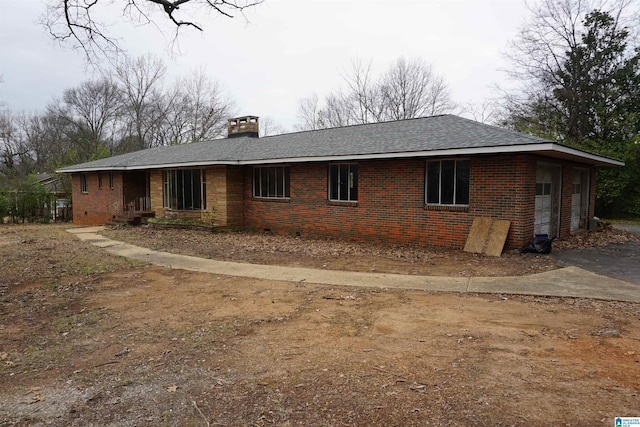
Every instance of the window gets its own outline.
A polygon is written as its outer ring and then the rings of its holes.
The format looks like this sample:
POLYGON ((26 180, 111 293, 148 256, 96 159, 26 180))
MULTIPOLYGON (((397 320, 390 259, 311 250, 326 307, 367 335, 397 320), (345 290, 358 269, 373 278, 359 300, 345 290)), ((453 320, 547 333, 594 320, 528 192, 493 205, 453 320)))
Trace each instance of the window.
POLYGON ((287 166, 272 166, 268 167, 254 167, 253 192, 254 197, 271 198, 290 198, 290 168, 287 166))
POLYGON ((164 207, 177 210, 202 210, 206 209, 206 192, 205 169, 180 169, 178 170, 168 170, 163 172, 164 190, 164 207))
POLYGON ((109 188, 112 189, 114 188, 114 174, 113 172, 109 172, 109 188))
POLYGON ((551 193, 551 183, 536 183, 536 195, 550 195, 551 193))
POLYGON ((87 174, 83 173, 81 173, 80 176, 80 182, 81 192, 84 193, 88 193, 87 176, 87 174))
POLYGON ((358 201, 358 165, 354 164, 334 164, 329 166, 329 200, 336 201, 358 201))
POLYGON ((443 205, 469 205, 470 160, 442 160, 440 161, 427 161, 427 168, 426 191, 426 200, 427 204, 443 205))
POLYGON ((100 173, 98 173, 98 188, 101 189, 103 188, 103 183, 102 174, 100 173))

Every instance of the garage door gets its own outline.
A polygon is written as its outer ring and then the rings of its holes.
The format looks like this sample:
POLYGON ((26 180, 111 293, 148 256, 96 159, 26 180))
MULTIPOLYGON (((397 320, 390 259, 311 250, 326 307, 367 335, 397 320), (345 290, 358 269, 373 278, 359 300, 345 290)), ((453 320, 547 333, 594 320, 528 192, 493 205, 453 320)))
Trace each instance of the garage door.
POLYGON ((557 237, 558 233, 559 207, 559 201, 561 181, 561 170, 558 166, 543 164, 539 164, 537 169, 536 184, 535 209, 534 234, 545 234, 551 237, 557 237))

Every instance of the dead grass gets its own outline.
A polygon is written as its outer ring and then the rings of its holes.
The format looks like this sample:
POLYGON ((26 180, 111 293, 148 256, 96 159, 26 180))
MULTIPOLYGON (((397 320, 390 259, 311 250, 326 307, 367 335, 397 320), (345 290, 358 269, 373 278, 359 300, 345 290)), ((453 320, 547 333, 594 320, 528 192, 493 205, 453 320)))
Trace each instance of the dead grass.
POLYGON ((102 233, 107 237, 156 250, 215 259, 261 264, 290 266, 337 270, 444 276, 507 276, 533 274, 559 268, 553 257, 529 254, 522 255, 516 251, 508 251, 501 257, 492 257, 444 248, 430 248, 408 245, 389 245, 331 239, 320 239, 249 232, 214 233, 192 230, 167 230, 148 227, 120 227, 108 229, 102 233))
POLYGON ((80 241, 57 226, 1 226, 0 243, 0 282, 5 290, 0 299, 0 426, 123 426, 148 425, 235 426, 369 426, 376 425, 547 426, 562 421, 563 425, 612 425, 614 416, 633 414, 638 407, 640 384, 640 305, 582 299, 470 295, 320 286, 238 278, 145 266, 116 257, 80 241))

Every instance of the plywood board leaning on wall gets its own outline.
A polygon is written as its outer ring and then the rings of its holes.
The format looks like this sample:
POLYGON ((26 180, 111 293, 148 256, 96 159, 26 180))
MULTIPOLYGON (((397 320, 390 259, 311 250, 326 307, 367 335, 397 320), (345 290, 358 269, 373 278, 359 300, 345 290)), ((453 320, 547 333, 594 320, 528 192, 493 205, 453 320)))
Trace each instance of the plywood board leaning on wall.
POLYGON ((484 217, 475 217, 464 248, 464 251, 475 253, 481 253, 492 256, 501 256, 510 226, 510 221, 506 220, 502 220, 484 217))

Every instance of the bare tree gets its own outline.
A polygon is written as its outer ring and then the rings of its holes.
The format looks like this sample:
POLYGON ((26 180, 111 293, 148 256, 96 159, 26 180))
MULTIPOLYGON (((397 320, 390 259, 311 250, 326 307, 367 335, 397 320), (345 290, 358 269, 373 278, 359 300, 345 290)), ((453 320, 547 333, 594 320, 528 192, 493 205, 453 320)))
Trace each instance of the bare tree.
POLYGON ((158 137, 158 128, 166 115, 167 104, 163 98, 162 86, 166 68, 163 62, 157 58, 150 55, 131 60, 127 59, 117 66, 115 76, 122 94, 123 102, 124 137, 121 143, 120 151, 130 151, 153 147, 159 144, 158 137))
POLYGON ((378 78, 373 77, 370 63, 366 65, 359 61, 354 61, 349 73, 343 76, 346 86, 345 90, 332 93, 325 97, 322 107, 316 95, 300 100, 297 129, 305 130, 379 122, 387 120, 398 120, 451 112, 455 105, 451 99, 449 91, 443 77, 435 74, 430 66, 420 59, 408 60, 401 58, 390 66, 387 72, 378 78))
POLYGON ((582 49, 586 17, 596 10, 607 13, 613 19, 609 31, 614 34, 620 31, 629 31, 627 50, 632 57, 634 49, 639 46, 640 10, 637 3, 630 0, 539 0, 530 7, 531 16, 522 26, 506 54, 512 66, 504 72, 519 85, 510 90, 504 90, 497 120, 503 125, 568 143, 567 136, 572 133, 578 139, 584 138, 579 132, 564 132, 571 128, 584 128, 576 124, 584 123, 594 111, 595 103, 575 96, 577 87, 566 87, 569 80, 572 86, 584 86, 592 78, 599 80, 601 76, 589 76, 589 68, 603 58, 592 58, 585 69, 574 68, 569 79, 567 74, 559 71, 576 59, 571 56, 582 49), (582 104, 581 108, 566 108, 573 103, 582 104))
POLYGON ((325 127, 322 119, 322 115, 317 94, 315 93, 309 97, 300 99, 299 101, 297 117, 299 122, 295 126, 296 130, 300 131, 321 129, 325 127))
POLYGON ((266 116, 260 118, 260 122, 259 131, 260 137, 264 137, 269 136, 278 135, 282 134, 286 132, 284 128, 276 122, 270 117, 266 116))
POLYGON ((346 96, 342 93, 338 92, 329 94, 325 99, 325 107, 322 111, 323 124, 327 127, 339 127, 351 125, 357 123, 356 117, 354 117, 353 99, 346 96))
POLYGON ((382 97, 381 101, 382 105, 383 117, 389 120, 399 120, 419 117, 427 115, 436 115, 451 111, 453 107, 447 86, 442 76, 438 76, 433 72, 432 67, 420 59, 407 60, 403 58, 399 58, 396 63, 392 65, 382 79, 381 85, 382 97))
POLYGON ((49 111, 74 127, 75 146, 79 153, 79 159, 85 160, 110 154, 109 150, 100 155, 101 149, 112 149, 114 142, 114 133, 117 119, 122 107, 120 91, 113 81, 107 78, 95 81, 86 81, 78 87, 65 90, 61 101, 54 101, 49 107, 49 111))
POLYGON ((120 4, 122 9, 122 19, 135 25, 154 23, 159 28, 158 22, 169 22, 175 29, 177 38, 180 28, 187 27, 202 31, 204 26, 190 18, 194 16, 206 16, 212 11, 226 17, 232 18, 236 14, 243 14, 245 9, 260 4, 264 0, 95 0, 47 0, 46 11, 41 21, 54 40, 69 43, 75 48, 81 49, 89 62, 105 56, 110 59, 124 52, 116 36, 110 33, 108 24, 97 18, 106 11, 113 8, 115 3, 120 4))
POLYGON ((521 28, 506 54, 512 66, 506 70, 507 74, 516 81, 523 82, 519 89, 520 93, 515 98, 511 92, 510 102, 519 103, 520 100, 538 96, 543 92, 547 92, 552 88, 562 84, 557 72, 567 60, 567 54, 575 49, 581 42, 584 18, 589 13, 595 10, 608 11, 615 20, 614 28, 625 26, 636 29, 636 33, 631 35, 632 44, 630 49, 638 45, 639 40, 637 32, 640 27, 640 11, 632 0, 541 0, 530 6, 531 17, 521 28))
POLYGON ((365 123, 378 122, 383 120, 384 108, 382 101, 383 97, 380 82, 374 79, 371 70, 371 61, 365 66, 360 60, 354 60, 351 65, 351 70, 349 74, 342 76, 347 85, 347 92, 339 97, 333 96, 341 100, 338 106, 350 110, 350 118, 354 123, 361 124, 365 123))
POLYGON ((499 110, 499 106, 495 100, 485 100, 478 103, 468 102, 460 107, 460 114, 468 117, 476 121, 489 124, 496 123, 498 120, 499 110))
POLYGON ((31 157, 31 151, 26 141, 25 136, 19 125, 20 118, 9 110, 0 111, 0 176, 4 182, 18 177, 25 177, 30 171, 33 165, 31 157))
POLYGON ((165 136, 165 144, 170 144, 194 142, 216 138, 224 135, 228 118, 232 116, 234 109, 233 102, 225 97, 218 82, 210 79, 202 68, 188 77, 178 80, 167 98, 168 107, 164 125, 166 129, 165 136))
POLYGON ((61 166, 82 160, 76 157, 79 153, 74 144, 78 140, 76 126, 65 117, 60 116, 50 111, 43 114, 37 114, 29 116, 22 123, 23 128, 31 151, 37 172, 50 172, 61 166))
POLYGON ((0 160, 2 163, 1 173, 6 176, 15 163, 16 159, 15 141, 16 137, 15 135, 16 131, 13 117, 10 111, 0 111, 0 160))

